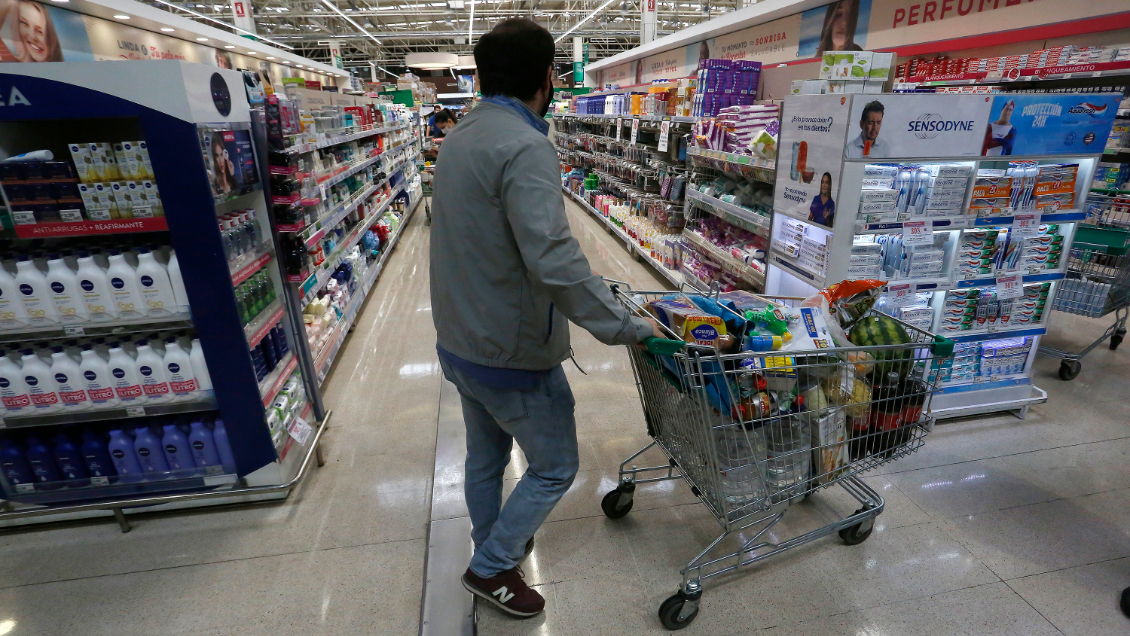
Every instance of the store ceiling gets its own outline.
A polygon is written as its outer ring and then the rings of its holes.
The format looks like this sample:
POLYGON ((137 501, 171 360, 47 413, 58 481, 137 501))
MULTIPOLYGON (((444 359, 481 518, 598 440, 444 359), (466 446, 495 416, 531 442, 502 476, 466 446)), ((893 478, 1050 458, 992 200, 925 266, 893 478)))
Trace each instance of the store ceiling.
MULTIPOLYGON (((403 72, 405 55, 414 52, 447 52, 470 55, 469 33, 472 42, 504 18, 528 17, 545 26, 556 39, 604 4, 607 0, 475 0, 453 0, 434 2, 415 0, 252 0, 257 33, 293 47, 295 54, 331 65, 329 42, 339 43, 345 67, 363 79, 369 79, 369 61, 397 73, 403 72), (374 36, 380 45, 330 8, 329 3, 374 36)), ((599 60, 639 46, 640 0, 615 0, 558 43, 557 60, 563 67, 572 63, 572 35, 582 36, 589 44, 589 61, 599 60)), ((658 0, 658 38, 748 5, 759 0, 658 0)), ((231 24, 231 4, 206 4, 189 1, 182 6, 231 24)), ((144 0, 153 7, 170 10, 165 4, 144 0)), ((391 77, 379 72, 382 80, 391 77)))

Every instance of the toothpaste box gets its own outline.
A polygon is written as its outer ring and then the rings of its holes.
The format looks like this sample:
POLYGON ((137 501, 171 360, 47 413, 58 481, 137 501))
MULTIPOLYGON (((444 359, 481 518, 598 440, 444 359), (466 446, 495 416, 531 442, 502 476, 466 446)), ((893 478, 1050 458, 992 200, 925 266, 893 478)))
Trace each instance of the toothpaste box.
POLYGON ((1050 213, 1062 210, 1072 209, 1074 205, 1074 193, 1067 194, 1047 195, 1036 197, 1035 209, 1039 212, 1044 213, 1050 213))
POLYGON ((861 203, 859 209, 859 214, 881 214, 894 213, 898 212, 898 204, 894 201, 878 201, 880 202, 861 203))
POLYGON ((864 170, 864 178, 894 178, 898 172, 898 165, 873 164, 866 164, 864 170))
POLYGON ((898 191, 893 189, 868 189, 861 192, 861 202, 865 203, 880 202, 895 202, 898 198, 898 191))
POLYGON ((968 183, 968 176, 962 177, 934 177, 931 183, 931 187, 935 189, 942 188, 959 188, 964 191, 968 183))
POLYGON ((894 177, 887 177, 864 177, 862 180, 862 187, 864 190, 875 189, 891 189, 894 184, 894 177))
POLYGON ((1011 213, 1010 201, 1008 197, 1000 198, 975 199, 971 202, 970 209, 970 213, 978 217, 997 216, 1002 216, 1011 213))
POLYGON ((853 254, 855 253, 849 255, 849 266, 871 266, 878 265, 881 260, 881 255, 877 254, 853 254))
POLYGON ((1068 180, 1059 175, 1039 176, 1033 192, 1036 195, 1065 194, 1070 193, 1074 193, 1076 184, 1073 174, 1068 180))
POLYGON ((874 278, 879 276, 881 267, 877 264, 872 266, 858 265, 849 265, 847 268, 847 274, 849 277, 860 278, 874 278))
POLYGON ((927 212, 942 210, 950 211, 960 209, 963 202, 961 198, 953 199, 937 199, 931 198, 926 203, 923 209, 927 212))
POLYGON ((1006 198, 1011 197, 1012 177, 990 178, 978 177, 975 181, 973 191, 973 199, 1006 198))
POLYGON ((972 173, 973 167, 968 165, 948 164, 937 165, 937 170, 935 176, 941 178, 968 178, 972 173))
POLYGON ((933 187, 926 190, 926 195, 930 200, 939 199, 956 199, 960 201, 964 199, 965 191, 965 187, 933 187))
POLYGON ((877 243, 854 243, 851 248, 851 254, 855 255, 858 254, 881 254, 882 250, 882 246, 877 243))

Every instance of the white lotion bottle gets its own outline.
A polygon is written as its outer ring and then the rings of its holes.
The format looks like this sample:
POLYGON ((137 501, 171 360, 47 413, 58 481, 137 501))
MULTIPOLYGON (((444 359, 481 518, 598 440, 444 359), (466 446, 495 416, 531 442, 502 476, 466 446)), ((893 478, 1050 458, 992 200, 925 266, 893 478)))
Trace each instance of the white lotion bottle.
POLYGON ((86 322, 89 318, 89 313, 82 295, 77 276, 58 254, 52 254, 49 258, 46 279, 55 310, 61 323, 74 324, 86 322))
POLYGON ((27 325, 28 318, 15 277, 0 263, 0 329, 18 329, 27 325))
POLYGON ((109 321, 117 318, 119 314, 116 302, 111 290, 108 276, 106 272, 89 253, 84 251, 79 253, 78 266, 76 276, 88 314, 91 320, 97 322, 109 321))
POLYGON ((178 259, 175 250, 171 250, 167 266, 169 278, 171 283, 176 304, 176 309, 177 313, 189 313, 189 303, 180 268, 178 259))
POLYGON ((120 342, 111 342, 110 347, 110 359, 108 364, 115 393, 123 405, 131 406, 144 404, 148 401, 141 384, 137 368, 137 363, 121 346, 120 342))
POLYGON ((191 344, 190 357, 192 369, 196 382, 198 390, 203 391, 209 391, 213 389, 205 359, 200 343, 199 339, 193 339, 191 344))
POLYGON ((20 255, 17 264, 17 274, 15 278, 19 295, 23 302, 29 324, 36 326, 53 324, 57 323, 57 317, 50 294, 46 277, 37 267, 28 255, 20 255))
POLYGON ((22 354, 22 372, 24 381, 27 385, 32 405, 37 413, 50 413, 64 409, 58 394, 58 388, 50 369, 33 349, 23 349, 22 354))
POLYGON ((136 361, 137 369, 145 396, 151 402, 166 402, 172 399, 170 388, 164 363, 160 355, 150 346, 146 340, 137 341, 137 356, 136 361))
POLYGON ((7 351, 0 349, 0 399, 3 405, 3 409, 0 413, 10 416, 27 414, 34 411, 20 365, 7 355, 7 351))
POLYGON ((139 287, 146 306, 147 316, 160 317, 170 316, 176 313, 177 304, 169 274, 164 265, 157 261, 153 254, 147 248, 140 248, 138 256, 139 260, 137 271, 139 287))
POLYGON ((120 401, 114 390, 113 376, 107 363, 93 348, 92 344, 85 344, 83 348, 79 368, 88 397, 91 401, 92 408, 111 408, 119 405, 120 401))
POLYGON ((57 384, 58 393, 65 410, 70 411, 77 411, 89 409, 92 404, 87 394, 79 366, 70 356, 61 345, 52 348, 52 364, 50 370, 57 384))
POLYGON ((135 319, 146 316, 146 306, 139 287, 137 272, 129 263, 121 252, 117 250, 111 250, 107 274, 109 281, 112 295, 121 319, 135 319))
POLYGON ((189 353, 182 348, 175 337, 169 337, 165 339, 166 350, 163 360, 167 372, 171 390, 176 399, 189 399, 195 395, 197 388, 193 366, 189 353))

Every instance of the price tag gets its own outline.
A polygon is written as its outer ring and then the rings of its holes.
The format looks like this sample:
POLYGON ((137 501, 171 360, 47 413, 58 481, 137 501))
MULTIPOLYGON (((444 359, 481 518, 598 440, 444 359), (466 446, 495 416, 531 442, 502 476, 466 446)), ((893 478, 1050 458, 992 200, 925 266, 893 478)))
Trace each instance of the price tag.
POLYGON ((913 303, 915 299, 914 292, 914 286, 910 283, 901 283, 903 284, 887 285, 887 305, 894 307, 904 307, 913 303))
POLYGON ((128 417, 140 417, 145 416, 145 408, 142 406, 126 406, 126 413, 128 417))
POLYGON ((139 206, 132 208, 132 213, 134 218, 153 218, 152 210, 150 207, 139 206))
POLYGON ((933 225, 926 221, 908 221, 903 223, 903 245, 928 245, 933 243, 933 225))
POLYGON ((1014 220, 1012 228, 1012 235, 1016 238, 1032 238, 1037 237, 1041 220, 1041 214, 1036 213, 1034 214, 1019 214, 1014 216, 1014 220))
POLYGON ((1021 275, 1017 274, 996 278, 996 282, 997 296, 998 300, 1003 300, 1023 297, 1023 284, 1021 275))
POLYGON ((297 442, 303 446, 312 432, 313 428, 300 417, 296 417, 294 421, 288 430, 289 435, 297 442))
POLYGON ((63 222, 80 222, 83 220, 81 210, 77 209, 64 209, 60 211, 60 217, 63 222))
POLYGON ((23 484, 15 484, 16 492, 22 494, 27 494, 34 493, 35 489, 34 484, 27 483, 23 484))
POLYGON ((639 127, 639 120, 638 116, 633 116, 631 128, 631 133, 630 142, 633 146, 637 143, 637 139, 639 127))
POLYGON ((616 134, 615 138, 618 142, 621 140, 622 126, 622 118, 617 116, 616 125, 616 134))
POLYGON ((92 486, 108 486, 109 482, 108 477, 104 476, 95 476, 90 478, 90 482, 92 486))
POLYGON ((81 336, 85 335, 85 331, 83 326, 64 326, 64 336, 81 336))
POLYGON ((660 125, 660 132, 658 144, 658 151, 665 152, 668 150, 669 134, 671 123, 669 118, 664 118, 660 125))
POLYGON ((1097 78, 1102 77, 1102 72, 1100 71, 1097 71, 1093 72, 1091 77, 1093 78, 1097 78))

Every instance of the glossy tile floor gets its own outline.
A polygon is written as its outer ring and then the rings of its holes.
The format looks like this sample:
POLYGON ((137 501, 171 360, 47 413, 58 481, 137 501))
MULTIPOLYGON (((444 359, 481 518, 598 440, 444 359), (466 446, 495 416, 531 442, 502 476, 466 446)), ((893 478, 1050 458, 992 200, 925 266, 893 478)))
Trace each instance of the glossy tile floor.
MULTIPOLYGON (((418 632, 440 388, 428 294, 427 231, 421 214, 415 216, 352 333, 328 383, 326 404, 336 412, 326 439, 326 460, 285 503, 140 516, 124 536, 111 520, 0 532, 0 632, 18 635, 413 635, 418 632)), ((1098 349, 1086 359, 1080 377, 1067 384, 1054 376, 1059 361, 1040 358, 1036 382, 1051 394, 1048 404, 1032 408, 1025 421, 1006 414, 938 426, 922 451, 867 478, 889 501, 869 541, 852 548, 830 537, 723 580, 708 582, 699 618, 683 634, 942 635, 1130 634, 1130 621, 1117 612, 1117 594, 1130 580, 1130 408, 1123 392, 1130 373, 1130 352, 1098 349)), ((573 329, 574 348, 587 376, 566 365, 577 401, 582 473, 538 535, 526 572, 548 601, 546 614, 527 621, 509 620, 487 606, 478 608, 479 634, 665 634, 655 615, 659 603, 676 590, 681 566, 718 535, 718 526, 681 482, 639 487, 633 512, 616 522, 603 517, 598 500, 615 482, 618 463, 646 443, 642 415, 625 353, 573 329)), ((597 272, 647 289, 665 286, 577 206, 567 204, 575 232, 597 272)), ((792 507, 776 534, 780 538, 854 510, 847 498, 834 490, 792 507)), ((1102 323, 1055 314, 1052 341, 1071 347, 1102 331, 1102 323)), ((507 476, 511 488, 524 467, 518 451, 507 476)))

